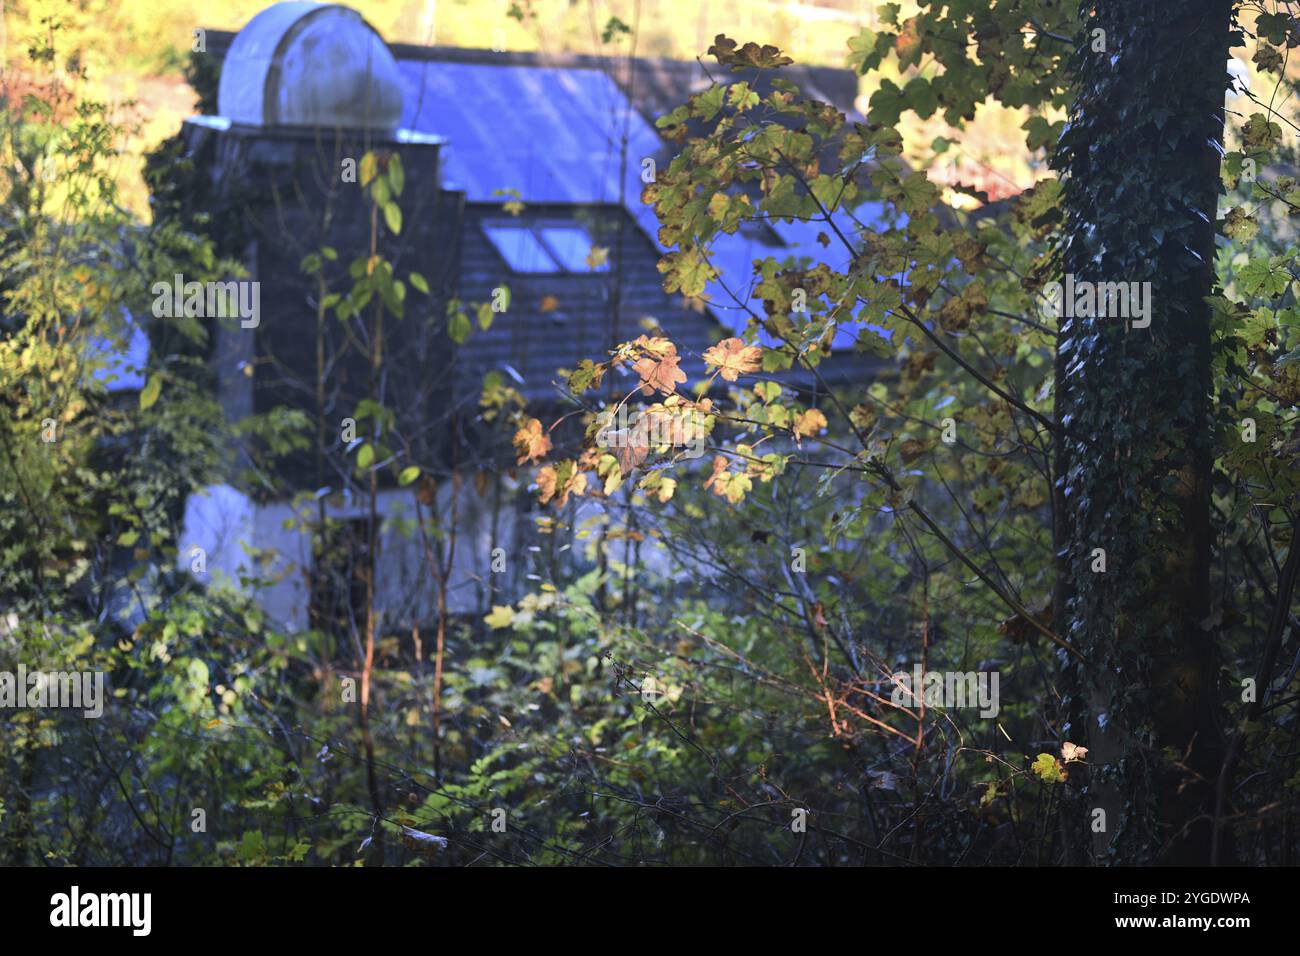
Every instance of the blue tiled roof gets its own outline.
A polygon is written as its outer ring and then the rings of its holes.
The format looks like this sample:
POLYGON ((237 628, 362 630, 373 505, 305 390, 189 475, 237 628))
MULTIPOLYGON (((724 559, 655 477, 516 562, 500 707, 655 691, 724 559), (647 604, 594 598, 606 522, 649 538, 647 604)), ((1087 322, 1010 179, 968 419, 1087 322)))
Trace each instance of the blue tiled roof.
POLYGON ((470 202, 500 201, 499 190, 518 190, 522 201, 534 203, 620 203, 621 141, 625 128, 628 138, 625 184, 627 205, 639 205, 641 157, 662 155, 663 145, 656 133, 607 75, 597 70, 458 63, 405 61, 399 65, 406 87, 404 125, 422 132, 435 133, 449 140, 444 152, 444 186, 464 190, 470 202))
MULTIPOLYGON (((423 59, 399 62, 406 90, 403 126, 444 137, 443 178, 445 187, 464 190, 469 202, 503 202, 503 191, 514 190, 524 203, 623 204, 637 224, 656 244, 659 225, 652 208, 641 204, 641 160, 647 156, 666 164, 671 155, 653 127, 608 75, 597 69, 452 62, 423 59), (626 163, 620 157, 624 134, 627 138, 626 163)), ((817 243, 817 233, 828 230, 824 223, 771 223, 785 248, 776 248, 742 235, 718 236, 711 255, 727 286, 743 297, 750 289, 753 259, 772 255, 780 259, 807 257, 841 270, 848 266, 848 253, 836 239, 828 248, 817 243)), ((713 312, 723 325, 739 330, 745 326, 746 315, 716 281, 705 289, 713 312)), ((873 204, 863 204, 857 215, 864 223, 878 221, 882 212, 873 204)), ((837 223, 850 238, 855 230, 850 216, 836 214, 837 223)))

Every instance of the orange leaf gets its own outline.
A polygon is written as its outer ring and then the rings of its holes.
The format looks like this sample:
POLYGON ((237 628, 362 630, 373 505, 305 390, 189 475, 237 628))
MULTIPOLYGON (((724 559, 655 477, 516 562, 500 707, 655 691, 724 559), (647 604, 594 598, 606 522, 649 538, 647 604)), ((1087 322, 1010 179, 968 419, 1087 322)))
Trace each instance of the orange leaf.
POLYGON ((711 366, 716 366, 722 378, 727 381, 735 382, 740 374, 748 374, 758 371, 761 366, 762 348, 755 345, 746 345, 741 338, 733 337, 724 340, 706 350, 703 354, 704 360, 711 366))
POLYGON ((539 420, 534 418, 528 420, 524 427, 518 430, 512 441, 519 453, 518 463, 522 464, 528 461, 539 461, 551 450, 551 441, 545 433, 539 420))
MULTIPOLYGON (((680 360, 675 345, 667 343, 667 349, 653 353, 653 357, 642 357, 634 363, 633 368, 642 380, 642 392, 647 395, 653 394, 656 389, 666 394, 673 394, 677 383, 686 383, 687 377, 678 367, 680 360)), ((667 342, 663 339, 650 340, 656 343, 667 342)))
POLYGON ((792 430, 797 437, 811 437, 816 435, 819 431, 828 427, 828 422, 823 413, 816 408, 807 410, 798 416, 792 430))

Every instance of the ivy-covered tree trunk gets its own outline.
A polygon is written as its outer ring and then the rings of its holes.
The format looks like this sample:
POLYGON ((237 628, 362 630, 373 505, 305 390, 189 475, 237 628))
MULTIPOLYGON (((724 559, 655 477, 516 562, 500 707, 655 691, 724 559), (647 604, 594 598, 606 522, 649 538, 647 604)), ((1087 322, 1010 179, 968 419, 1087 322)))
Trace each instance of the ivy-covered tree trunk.
POLYGON ((1057 415, 1068 433, 1058 458, 1062 581, 1057 626, 1087 657, 1087 665, 1072 665, 1084 727, 1069 727, 1069 738, 1088 740, 1090 773, 1084 803, 1099 859, 1116 863, 1208 863, 1215 783, 1222 757, 1209 573, 1212 542, 1209 515, 1212 456, 1210 310, 1203 299, 1212 292, 1215 227, 1231 17, 1230 0, 1174 0, 1161 4, 1093 0, 1082 4, 1084 32, 1077 62, 1078 88, 1056 163, 1065 175, 1066 224, 1060 260, 1065 296, 1080 283, 1150 283, 1150 318, 1122 318, 1119 300, 1063 309, 1058 342, 1057 415))

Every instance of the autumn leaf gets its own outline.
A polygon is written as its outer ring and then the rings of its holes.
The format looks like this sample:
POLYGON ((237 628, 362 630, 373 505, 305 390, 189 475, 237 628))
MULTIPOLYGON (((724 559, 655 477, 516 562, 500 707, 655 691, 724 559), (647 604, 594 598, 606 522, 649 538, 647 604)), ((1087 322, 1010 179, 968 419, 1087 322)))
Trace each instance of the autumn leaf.
POLYGON ((735 71, 751 68, 763 69, 775 68, 793 63, 791 58, 782 54, 776 46, 765 44, 760 47, 757 43, 749 42, 738 50, 736 42, 722 34, 718 34, 713 45, 707 51, 709 55, 715 56, 721 65, 729 65, 735 71))
POLYGON ((556 310, 559 306, 559 302, 558 298, 552 295, 546 295, 540 300, 539 309, 542 313, 548 313, 556 310))
POLYGON ((494 605, 490 614, 486 615, 484 619, 485 623, 493 630, 502 629, 510 627, 514 619, 514 612, 512 607, 508 606, 504 606, 494 605))
POLYGON ((605 363, 597 364, 589 359, 583 359, 575 371, 568 376, 568 386, 574 393, 580 393, 590 388, 598 388, 608 367, 605 363))
POLYGON ((539 498, 542 504, 549 502, 555 496, 558 478, 555 468, 548 465, 539 470, 535 479, 539 489, 539 498))
POLYGON ((1067 776, 1060 761, 1050 753, 1040 753, 1031 768, 1034 774, 1040 777, 1044 783, 1063 783, 1067 776))
POLYGON ((1067 764, 1077 760, 1082 760, 1088 752, 1088 748, 1081 747, 1068 741, 1063 743, 1062 748, 1062 756, 1067 764))
POLYGON ((604 435, 605 446, 613 448, 613 456, 617 462, 622 476, 627 476, 647 458, 649 450, 645 427, 608 431, 604 435))
POLYGON ((657 344, 655 348, 647 349, 652 353, 639 359, 632 366, 642 381, 641 390, 646 395, 653 394, 655 390, 668 394, 675 392, 677 383, 686 383, 687 377, 678 367, 680 360, 674 345, 665 339, 656 338, 647 341, 657 344), (666 347, 657 345, 665 342, 666 347))
POLYGON ((587 474, 579 470, 573 460, 567 460, 556 466, 546 466, 540 469, 535 479, 540 492, 539 500, 541 504, 546 504, 554 499, 559 506, 564 506, 570 494, 579 495, 585 494, 587 483, 587 474))
POLYGON ((717 456, 714 461, 712 473, 705 483, 704 490, 710 490, 719 497, 724 497, 733 504, 739 503, 748 491, 752 489, 752 482, 747 474, 728 471, 728 460, 722 456, 717 456))
POLYGON ((670 293, 679 292, 688 297, 697 297, 704 293, 707 283, 718 277, 718 273, 704 256, 696 248, 687 248, 680 251, 669 252, 660 257, 657 266, 658 271, 665 275, 664 286, 665 291, 670 293))
POLYGON ((541 422, 535 418, 531 418, 514 436, 513 442, 520 456, 517 463, 522 464, 529 461, 539 461, 551 450, 551 440, 544 432, 541 422))
POLYGON ((762 359, 762 347, 755 345, 746 345, 741 338, 733 337, 724 340, 704 351, 703 358, 709 366, 716 367, 724 381, 735 382, 740 374, 749 374, 760 370, 762 359))
POLYGON ((609 256, 609 250, 607 247, 593 246, 585 259, 586 264, 591 270, 595 271, 607 264, 609 256))
POLYGON ((517 199, 512 199, 502 204, 502 210, 513 216, 519 216, 525 208, 525 204, 517 199))
POLYGON ((813 437, 821 430, 828 427, 828 421, 820 410, 814 408, 806 410, 797 417, 792 429, 796 437, 813 437))

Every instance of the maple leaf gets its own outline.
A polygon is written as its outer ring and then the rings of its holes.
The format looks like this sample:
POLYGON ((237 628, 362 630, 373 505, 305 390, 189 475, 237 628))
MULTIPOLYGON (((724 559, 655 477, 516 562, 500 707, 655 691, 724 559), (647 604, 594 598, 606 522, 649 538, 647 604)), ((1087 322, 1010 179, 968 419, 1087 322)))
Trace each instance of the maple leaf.
POLYGON ((744 497, 745 493, 752 489, 752 483, 748 475, 729 471, 727 459, 722 456, 717 456, 714 461, 711 475, 706 481, 704 486, 705 490, 710 490, 719 497, 724 497, 733 504, 739 503, 744 497))
POLYGON ((631 343, 634 349, 646 352, 661 357, 676 353, 676 347, 668 338, 659 335, 649 336, 643 334, 631 343))
POLYGON ((792 429, 796 437, 813 437, 821 430, 828 427, 828 421, 820 410, 814 408, 806 410, 797 417, 792 429))
POLYGON ((678 367, 680 360, 675 345, 665 339, 659 338, 648 340, 643 335, 638 342, 645 340, 654 347, 644 346, 651 355, 640 358, 632 366, 642 381, 641 390, 646 395, 653 394, 656 389, 666 394, 672 394, 676 389, 676 384, 686 382, 686 375, 678 367))
POLYGON ((597 364, 589 359, 583 359, 577 369, 570 374, 568 380, 568 386, 574 393, 580 393, 590 388, 598 388, 608 367, 605 363, 597 364))
POLYGON ((540 493, 539 500, 541 504, 546 504, 554 498, 558 506, 563 506, 571 493, 580 496, 585 493, 587 484, 587 473, 578 470, 575 461, 567 460, 554 467, 546 466, 540 469, 535 478, 540 493))
POLYGON ((550 451, 552 443, 548 436, 544 433, 542 424, 538 419, 534 418, 528 420, 524 427, 519 429, 514 437, 513 442, 519 454, 518 464, 522 464, 528 461, 539 461, 550 451))
POLYGON ((585 261, 589 269, 594 271, 607 264, 609 256, 609 250, 607 247, 593 246, 586 257, 585 261))
POLYGON ((1040 777, 1044 783, 1062 783, 1066 780, 1067 776, 1060 761, 1050 753, 1040 753, 1031 767, 1032 772, 1040 777))
POLYGON ((733 337, 724 340, 704 351, 703 357, 708 365, 717 367, 722 378, 727 381, 735 382, 740 374, 748 374, 758 371, 761 366, 762 356, 762 347, 755 345, 746 345, 741 338, 733 337))
POLYGON ((644 427, 607 432, 606 440, 614 449, 614 456, 617 460, 621 476, 627 476, 647 458, 649 447, 644 427))
POLYGON ((1088 748, 1081 747, 1068 741, 1063 743, 1062 748, 1062 756, 1067 764, 1076 760, 1082 760, 1088 752, 1088 748))
POLYGON ((739 71, 750 67, 762 69, 778 67, 794 63, 790 57, 782 55, 777 47, 770 45, 761 46, 750 41, 737 51, 736 42, 722 34, 717 34, 714 45, 707 50, 708 54, 716 57, 720 64, 732 66, 733 71, 739 71))

